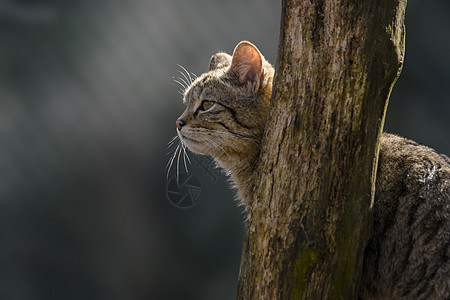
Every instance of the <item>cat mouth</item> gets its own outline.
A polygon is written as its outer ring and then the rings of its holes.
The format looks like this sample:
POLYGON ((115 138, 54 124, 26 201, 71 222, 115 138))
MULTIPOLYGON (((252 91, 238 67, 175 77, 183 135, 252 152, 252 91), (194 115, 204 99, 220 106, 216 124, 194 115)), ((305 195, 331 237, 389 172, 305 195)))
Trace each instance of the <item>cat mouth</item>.
POLYGON ((183 136, 182 135, 182 140, 185 142, 192 143, 198 145, 201 143, 196 140, 183 136))
POLYGON ((207 148, 207 143, 204 142, 206 141, 199 140, 196 138, 197 136, 188 131, 184 132, 178 130, 178 134, 181 141, 189 150, 197 154, 206 154, 207 148), (191 136, 194 135, 194 137, 191 136))
POLYGON ((202 143, 196 140, 186 136, 182 134, 180 134, 180 137, 183 143, 188 147, 194 145, 194 146, 198 146, 202 145, 202 143))

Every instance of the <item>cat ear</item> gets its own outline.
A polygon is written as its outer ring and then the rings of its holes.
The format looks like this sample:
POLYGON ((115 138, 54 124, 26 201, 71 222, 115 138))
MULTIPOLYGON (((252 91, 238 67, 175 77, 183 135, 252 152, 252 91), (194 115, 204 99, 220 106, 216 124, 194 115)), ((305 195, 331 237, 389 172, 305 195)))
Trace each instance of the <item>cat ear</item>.
POLYGON ((209 71, 215 70, 219 68, 221 68, 228 67, 231 63, 232 57, 229 55, 225 53, 216 53, 211 57, 209 65, 209 71))
POLYGON ((237 76, 241 84, 254 83, 258 89, 262 74, 262 56, 258 49, 251 43, 246 41, 241 41, 236 47, 233 54, 230 70, 232 72, 237 76))

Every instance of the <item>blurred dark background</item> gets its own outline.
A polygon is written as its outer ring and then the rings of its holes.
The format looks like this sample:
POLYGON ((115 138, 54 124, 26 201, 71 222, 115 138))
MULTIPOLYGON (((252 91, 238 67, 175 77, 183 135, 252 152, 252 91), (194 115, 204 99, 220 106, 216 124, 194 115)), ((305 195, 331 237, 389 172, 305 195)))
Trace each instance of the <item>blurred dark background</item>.
MULTIPOLYGON (((167 194, 166 164, 175 147, 167 148, 167 143, 175 134, 175 121, 184 109, 172 77, 180 77, 178 63, 198 75, 206 70, 210 56, 217 51, 231 52, 240 40, 247 39, 255 43, 269 60, 275 64, 279 29, 280 1, 144 0, 113 1, 71 0, 0 0, 0 299, 233 299, 235 295, 244 226, 244 218, 223 175, 207 166, 208 159, 191 155, 190 171, 200 180, 202 191, 200 201, 191 209, 179 209, 170 203, 167 194)), ((391 97, 385 126, 387 130, 428 145, 443 153, 450 154, 450 69, 449 0, 410 0, 407 11, 407 42, 405 66, 391 97)), ((176 162, 168 176, 173 176, 176 162)))

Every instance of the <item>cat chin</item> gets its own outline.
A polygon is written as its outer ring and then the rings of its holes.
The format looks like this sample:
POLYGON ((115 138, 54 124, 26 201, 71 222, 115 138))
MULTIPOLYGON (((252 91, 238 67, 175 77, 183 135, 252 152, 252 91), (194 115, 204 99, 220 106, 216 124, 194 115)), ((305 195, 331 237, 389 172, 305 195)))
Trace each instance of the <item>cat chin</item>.
POLYGON ((182 137, 182 143, 192 152, 196 154, 200 154, 202 155, 207 154, 207 153, 203 144, 204 143, 199 142, 195 140, 184 137, 182 137))
POLYGON ((186 147, 192 152, 196 154, 203 155, 209 154, 205 151, 203 150, 205 149, 199 149, 194 146, 195 147, 189 146, 186 143, 186 147))

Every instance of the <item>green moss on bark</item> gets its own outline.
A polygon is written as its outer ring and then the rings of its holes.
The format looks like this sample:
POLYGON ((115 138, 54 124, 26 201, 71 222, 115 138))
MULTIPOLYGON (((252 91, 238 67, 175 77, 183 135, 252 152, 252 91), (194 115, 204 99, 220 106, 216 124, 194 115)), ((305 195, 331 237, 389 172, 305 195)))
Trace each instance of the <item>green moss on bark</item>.
POLYGON ((293 271, 293 282, 296 284, 293 286, 292 297, 291 299, 303 299, 305 295, 307 288, 308 283, 307 278, 309 277, 311 266, 312 268, 319 258, 319 251, 314 249, 310 249, 300 252, 299 252, 294 262, 293 271))

